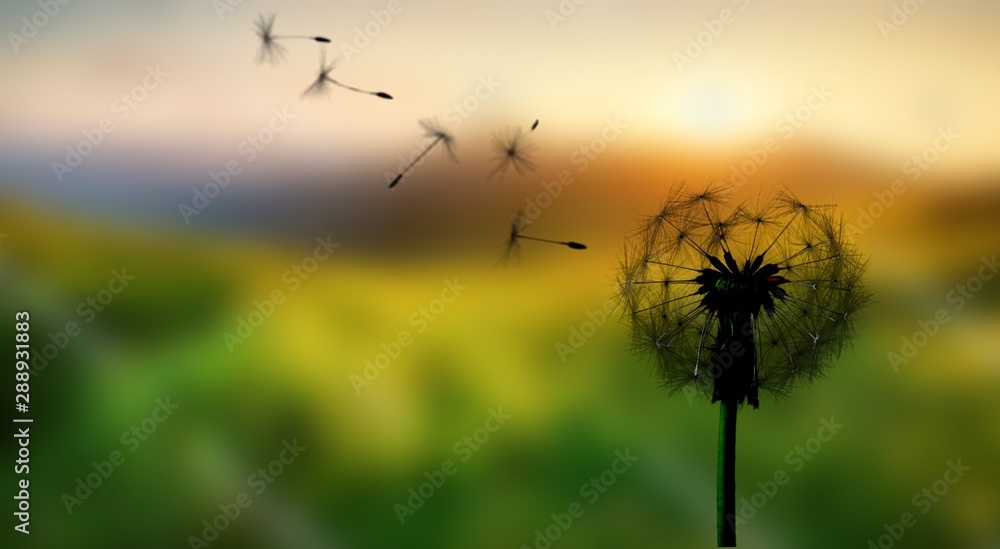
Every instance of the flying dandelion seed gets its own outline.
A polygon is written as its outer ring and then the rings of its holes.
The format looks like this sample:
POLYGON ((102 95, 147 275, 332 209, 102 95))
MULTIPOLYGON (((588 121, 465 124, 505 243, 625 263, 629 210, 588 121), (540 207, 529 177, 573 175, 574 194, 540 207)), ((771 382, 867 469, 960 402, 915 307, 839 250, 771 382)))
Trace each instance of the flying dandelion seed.
POLYGON ((507 127, 503 131, 493 134, 492 148, 496 154, 491 160, 497 162, 497 166, 490 173, 486 179, 491 179, 495 176, 501 181, 509 168, 513 167, 519 175, 524 176, 527 171, 535 171, 538 167, 533 158, 533 154, 538 148, 528 140, 530 134, 524 134, 520 127, 514 129, 507 127))
POLYGON ((398 185, 402 178, 434 148, 439 144, 443 145, 450 159, 457 163, 458 161, 454 151, 455 145, 455 139, 453 135, 446 131, 442 125, 435 119, 422 119, 417 122, 423 128, 425 136, 433 139, 417 157, 406 166, 393 180, 389 185, 390 189, 398 185))
POLYGON ((325 51, 321 50, 320 63, 320 67, 317 76, 313 82, 302 94, 302 96, 325 96, 329 94, 329 85, 335 85, 353 92, 379 97, 385 99, 391 100, 394 98, 390 94, 380 91, 378 92, 366 90, 344 84, 331 77, 330 74, 335 67, 335 62, 327 64, 325 58, 325 51))
POLYGON ((273 35, 273 30, 276 14, 268 16, 260 14, 255 22, 255 32, 261 42, 257 53, 256 60, 258 64, 269 62, 273 65, 281 64, 287 53, 287 49, 277 40, 296 39, 309 40, 324 44, 331 43, 330 39, 320 36, 294 35, 273 35))
POLYGON ((502 267, 512 263, 520 263, 522 256, 520 240, 530 240, 540 242, 565 246, 572 249, 581 250, 587 249, 587 246, 581 243, 573 241, 559 241, 524 235, 523 231, 530 225, 530 221, 525 217, 520 210, 511 215, 511 222, 510 231, 502 253, 496 265, 502 267))
POLYGON ((814 381, 841 351, 852 335, 856 313, 870 301, 870 293, 862 279, 866 264, 857 250, 844 240, 844 223, 832 206, 805 205, 786 191, 766 200, 735 206, 727 201, 725 187, 713 187, 694 193, 675 188, 657 215, 651 217, 628 244, 619 272, 619 288, 635 350, 652 356, 665 385, 675 392, 692 389, 720 402, 720 422, 718 500, 718 546, 735 547, 735 443, 737 408, 746 403, 757 409, 761 390, 780 397, 788 394, 794 386, 814 381))

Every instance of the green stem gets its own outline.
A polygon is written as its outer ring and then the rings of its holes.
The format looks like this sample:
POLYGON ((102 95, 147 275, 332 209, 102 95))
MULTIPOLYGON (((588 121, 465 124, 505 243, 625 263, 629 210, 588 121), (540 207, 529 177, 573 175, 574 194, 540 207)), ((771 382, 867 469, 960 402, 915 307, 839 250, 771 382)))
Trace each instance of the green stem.
POLYGON ((720 401, 720 421, 718 451, 717 506, 717 523, 718 547, 736 547, 735 481, 736 425, 738 411, 736 402, 727 399, 720 401))

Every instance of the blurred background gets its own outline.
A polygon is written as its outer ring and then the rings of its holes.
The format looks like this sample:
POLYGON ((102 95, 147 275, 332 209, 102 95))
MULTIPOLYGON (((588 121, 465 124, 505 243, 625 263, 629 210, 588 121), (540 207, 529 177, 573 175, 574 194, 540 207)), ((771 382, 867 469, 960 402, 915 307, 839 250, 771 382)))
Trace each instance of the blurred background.
MULTIPOLYGON (((623 241, 677 184, 731 183, 734 203, 786 189, 808 202, 839 203, 855 242, 870 258, 868 279, 875 296, 852 344, 822 380, 739 416, 737 476, 741 548, 935 547, 1000 549, 1000 418, 995 411, 1000 382, 1000 280, 984 267, 1000 250, 1000 71, 1000 4, 983 0, 944 2, 887 1, 537 2, 476 3, 366 0, 350 3, 235 1, 57 3, 41 1, 0 5, 7 45, 0 49, 0 273, 4 339, 15 339, 15 312, 31 312, 31 534, 5 533, 15 547, 464 548, 590 548, 715 547, 716 406, 659 388, 646 357, 630 354, 626 329, 609 305, 623 241), (289 40, 282 65, 255 64, 254 20, 276 11, 275 34, 323 34, 340 82, 394 94, 391 102, 334 88, 328 98, 300 98, 320 67, 317 43, 289 40), (492 135, 508 126, 527 129, 535 119, 536 171, 493 180, 492 135), (587 243, 585 252, 525 241, 522 265, 495 268, 517 208, 534 218, 529 235, 587 243), (434 117, 456 137, 458 165, 436 150, 391 192, 386 184, 428 141, 416 122, 434 117), (943 308, 949 322, 917 334, 943 308), (959 478, 944 472, 959 461, 969 469, 959 478), (783 471, 788 481, 774 490, 768 483, 783 471), (831 438, 823 421, 844 425, 831 438), (623 454, 639 458, 621 473, 623 454)), ((21 476, 7 466, 1 483, 10 499, 21 476)), ((6 436, 3 459, 16 460, 18 442, 6 436)))

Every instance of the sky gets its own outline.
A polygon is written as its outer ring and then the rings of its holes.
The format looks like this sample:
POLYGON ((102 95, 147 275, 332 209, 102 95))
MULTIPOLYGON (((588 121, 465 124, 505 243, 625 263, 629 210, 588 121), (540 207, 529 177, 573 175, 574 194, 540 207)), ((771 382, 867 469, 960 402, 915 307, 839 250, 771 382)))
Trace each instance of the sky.
POLYGON ((608 116, 623 120, 635 142, 650 151, 683 150, 695 154, 738 154, 772 139, 789 139, 879 167, 897 167, 932 143, 940 129, 951 128, 963 144, 941 157, 936 174, 981 175, 1000 168, 993 144, 1000 138, 1000 74, 995 65, 1000 43, 995 27, 1000 8, 995 2, 794 2, 742 0, 705 2, 476 2, 358 1, 346 6, 308 2, 70 2, 48 18, 35 3, 6 3, 0 9, 7 44, 0 51, 6 83, 0 93, 4 179, 55 188, 96 177, 110 177, 137 161, 163 168, 162 179, 182 182, 239 157, 240 144, 270 124, 276 109, 291 120, 265 151, 274 168, 308 166, 331 173, 392 169, 421 137, 417 119, 434 116, 449 122, 470 162, 488 159, 488 137, 497 129, 541 119, 547 138, 568 145, 601 131, 608 116), (341 56, 333 76, 360 88, 383 89, 396 97, 390 102, 337 90, 327 99, 300 98, 320 66, 317 43, 290 40, 287 61, 279 66, 255 65, 254 20, 261 14, 277 13, 275 32, 329 36, 328 57, 341 56), (61 179, 51 163, 67 160, 67 149, 98 129, 103 119, 112 129, 75 173, 61 179), (44 22, 34 34, 23 18, 44 22))

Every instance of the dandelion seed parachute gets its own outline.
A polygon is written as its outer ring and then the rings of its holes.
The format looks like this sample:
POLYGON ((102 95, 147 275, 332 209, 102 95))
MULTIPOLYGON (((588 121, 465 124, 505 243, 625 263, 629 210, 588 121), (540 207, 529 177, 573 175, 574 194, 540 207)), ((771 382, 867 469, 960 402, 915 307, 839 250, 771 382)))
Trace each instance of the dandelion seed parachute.
POLYGON ((277 40, 292 39, 310 40, 324 44, 332 43, 331 39, 321 36, 293 35, 275 35, 273 31, 276 18, 276 13, 269 16, 259 14, 255 22, 255 33, 261 41, 257 54, 256 60, 258 64, 269 62, 273 65, 277 65, 284 60, 287 50, 283 45, 279 44, 277 40))
POLYGON ((435 119, 422 119, 417 121, 424 131, 424 136, 433 139, 414 160, 401 170, 389 185, 389 188, 392 189, 401 182, 405 175, 433 149, 440 144, 444 146, 447 154, 452 161, 457 163, 458 161, 455 151, 455 138, 435 119))
POLYGON ((495 156, 490 159, 498 164, 490 173, 486 179, 497 177, 501 182, 509 168, 513 167, 519 175, 524 176, 527 171, 535 171, 538 167, 533 158, 534 152, 538 149, 529 139, 529 134, 522 133, 521 127, 515 128, 507 127, 503 131, 493 134, 492 146, 495 156))
POLYGON ((523 211, 518 211, 511 215, 511 223, 507 241, 506 241, 503 252, 497 262, 497 267, 503 267, 513 263, 520 263, 522 256, 520 240, 528 240, 557 245, 565 246, 571 249, 582 250, 588 249, 586 245, 575 241, 561 241, 531 236, 523 234, 523 231, 530 225, 530 221, 524 216, 523 211))
POLYGON ((320 66, 316 77, 313 82, 307 89, 303 91, 302 96, 324 96, 329 94, 329 85, 335 85, 353 92, 379 97, 385 99, 392 100, 394 97, 387 93, 371 91, 344 84, 335 79, 330 76, 336 65, 336 61, 331 61, 328 65, 326 62, 325 50, 321 50, 320 54, 320 66))

